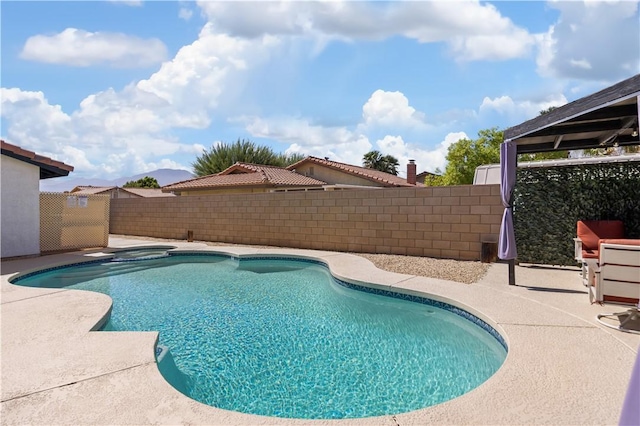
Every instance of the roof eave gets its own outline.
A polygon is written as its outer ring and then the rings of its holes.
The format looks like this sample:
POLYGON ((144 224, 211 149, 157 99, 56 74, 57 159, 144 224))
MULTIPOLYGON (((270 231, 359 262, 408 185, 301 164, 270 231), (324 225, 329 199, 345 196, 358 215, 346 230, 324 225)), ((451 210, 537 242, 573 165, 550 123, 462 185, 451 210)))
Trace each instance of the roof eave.
POLYGON ((1 154, 16 159, 35 166, 40 169, 39 174, 41 180, 51 178, 68 176, 69 174, 74 168, 63 163, 53 160, 50 162, 54 164, 48 164, 37 160, 37 159, 22 155, 19 154, 7 149, 1 149, 1 154), (62 164, 61 168, 55 164, 62 164))
POLYGON ((581 98, 560 107, 546 114, 538 116, 516 126, 510 127, 504 131, 504 138, 514 140, 575 118, 597 110, 603 108, 608 107, 640 95, 640 73, 590 95, 581 98))
POLYGON ((640 90, 625 96, 606 103, 556 120, 537 127, 526 130, 519 134, 517 132, 519 128, 527 128, 527 126, 538 121, 543 121, 542 118, 550 118, 544 115, 550 115, 558 111, 562 112, 562 108, 572 104, 568 104, 553 111, 547 114, 533 118, 519 125, 506 129, 503 134, 505 140, 509 139, 514 140, 519 139, 552 127, 572 120, 585 115, 617 104, 625 101, 626 100, 640 96, 640 90))

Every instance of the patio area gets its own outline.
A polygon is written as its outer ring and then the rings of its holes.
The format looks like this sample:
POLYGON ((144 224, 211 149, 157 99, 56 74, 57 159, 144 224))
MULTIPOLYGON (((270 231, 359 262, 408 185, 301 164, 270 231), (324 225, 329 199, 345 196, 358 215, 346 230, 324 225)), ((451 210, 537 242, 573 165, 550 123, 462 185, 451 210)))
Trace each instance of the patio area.
MULTIPOLYGON (((61 289, 26 288, 10 284, 7 280, 16 273, 38 268, 105 256, 109 249, 77 252, 2 262, 2 373, 2 424, 357 424, 365 425, 448 424, 617 424, 625 394, 640 342, 640 336, 607 329, 594 320, 598 313, 615 311, 618 307, 590 305, 577 268, 563 268, 517 265, 518 286, 507 286, 508 264, 493 263, 484 279, 472 285, 380 271, 364 258, 344 253, 286 249, 264 249, 245 247, 208 247, 203 244, 182 242, 171 244, 188 250, 214 250, 239 255, 268 254, 314 257, 326 261, 337 278, 368 283, 414 294, 426 293, 442 300, 450 300, 489 322, 505 337, 509 347, 507 359, 498 372, 480 387, 458 398, 436 406, 403 414, 352 420, 294 420, 256 416, 221 410, 193 401, 172 388, 158 372, 154 358, 155 332, 92 332, 110 310, 110 298, 101 294, 61 289)), ((134 239, 110 237, 110 248, 158 244, 134 239)))

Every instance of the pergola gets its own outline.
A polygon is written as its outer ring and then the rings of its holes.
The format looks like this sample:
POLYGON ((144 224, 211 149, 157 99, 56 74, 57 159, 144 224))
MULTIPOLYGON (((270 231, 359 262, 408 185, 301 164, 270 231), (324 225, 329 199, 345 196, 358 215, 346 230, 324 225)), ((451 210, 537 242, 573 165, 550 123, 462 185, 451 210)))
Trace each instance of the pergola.
POLYGON ((640 73, 634 76, 588 96, 584 97, 504 131, 504 141, 501 146, 501 196, 505 210, 502 221, 499 243, 499 258, 509 260, 509 285, 515 285, 515 259, 517 255, 513 226, 512 193, 514 188, 518 154, 544 152, 560 150, 573 150, 636 145, 640 144, 639 130, 640 110, 640 73))

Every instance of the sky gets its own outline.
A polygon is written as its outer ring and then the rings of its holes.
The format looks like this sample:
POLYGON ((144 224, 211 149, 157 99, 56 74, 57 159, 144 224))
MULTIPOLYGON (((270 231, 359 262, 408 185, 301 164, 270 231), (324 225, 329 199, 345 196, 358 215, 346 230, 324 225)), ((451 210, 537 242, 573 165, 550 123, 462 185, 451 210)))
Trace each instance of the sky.
POLYGON ((495 127, 505 129, 537 116, 542 109, 567 103, 640 73, 640 22, 638 1, 283 1, 45 1, 1 1, 0 135, 5 141, 75 166, 70 177, 113 179, 165 168, 190 170, 195 158, 216 144, 246 139, 284 153, 299 153, 359 165, 365 153, 374 149, 399 159, 401 176, 409 159, 416 160, 418 172, 445 169, 447 148, 461 138, 476 138, 479 130, 495 127))

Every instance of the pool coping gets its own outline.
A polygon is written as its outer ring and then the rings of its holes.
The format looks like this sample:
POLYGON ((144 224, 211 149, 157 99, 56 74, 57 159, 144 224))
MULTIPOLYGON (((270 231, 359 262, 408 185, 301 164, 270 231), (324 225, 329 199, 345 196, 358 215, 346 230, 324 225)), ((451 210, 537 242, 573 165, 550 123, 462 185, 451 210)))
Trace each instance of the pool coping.
POLYGON ((108 249, 2 262, 2 423, 146 424, 150 423, 179 424, 390 424, 607 424, 617 423, 620 410, 640 341, 640 337, 601 327, 594 319, 597 313, 611 311, 611 307, 590 306, 582 292, 578 272, 564 269, 530 270, 519 267, 517 272, 525 283, 514 288, 506 284, 506 265, 493 263, 486 277, 472 285, 381 271, 366 259, 351 254, 295 249, 266 249, 237 246, 213 247, 196 243, 154 244, 132 239, 117 238, 108 249), (491 325, 506 339, 509 351, 504 364, 487 382, 469 393, 439 405, 407 413, 361 419, 335 420, 297 420, 248 415, 213 408, 187 398, 166 383, 155 366, 154 351, 158 333, 110 332, 91 332, 110 310, 110 297, 93 293, 60 289, 35 289, 13 285, 7 281, 18 273, 46 265, 51 266, 112 257, 110 252, 133 246, 148 246, 175 245, 177 250, 218 252, 237 257, 263 256, 313 258, 326 263, 336 279, 359 284, 371 283, 374 288, 425 297, 459 306, 491 325), (557 284, 557 294, 531 291, 532 286, 546 280, 557 284), (601 401, 594 405, 595 396, 601 401))

